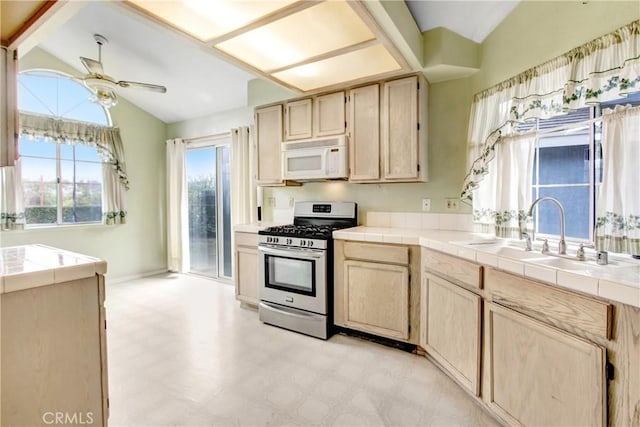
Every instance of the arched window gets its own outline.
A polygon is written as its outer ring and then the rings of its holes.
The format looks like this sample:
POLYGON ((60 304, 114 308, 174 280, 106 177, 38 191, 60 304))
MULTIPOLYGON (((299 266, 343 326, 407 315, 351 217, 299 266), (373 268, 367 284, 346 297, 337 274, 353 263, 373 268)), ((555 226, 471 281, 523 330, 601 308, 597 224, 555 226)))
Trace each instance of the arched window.
MULTIPOLYGON (((37 136, 20 135, 18 149, 21 162, 22 189, 24 199, 25 221, 27 225, 92 223, 102 221, 103 165, 104 160, 95 144, 85 144, 37 136)), ((21 113, 64 121, 88 123, 94 125, 111 126, 111 119, 108 111, 100 105, 91 101, 92 93, 80 83, 60 72, 48 70, 31 70, 18 73, 18 108, 21 113)))

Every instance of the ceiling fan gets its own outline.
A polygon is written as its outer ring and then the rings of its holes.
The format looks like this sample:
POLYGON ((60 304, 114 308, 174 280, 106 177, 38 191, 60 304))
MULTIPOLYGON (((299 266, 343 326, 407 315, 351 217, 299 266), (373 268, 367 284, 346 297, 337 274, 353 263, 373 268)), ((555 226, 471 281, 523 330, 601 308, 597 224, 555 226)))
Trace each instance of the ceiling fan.
POLYGON ((99 34, 94 34, 94 39, 98 45, 98 60, 88 58, 80 56, 80 60, 88 72, 87 75, 77 78, 82 82, 84 86, 94 94, 92 101, 98 103, 107 108, 114 107, 117 103, 117 97, 115 91, 117 87, 126 88, 137 88, 144 89, 159 93, 166 93, 167 89, 164 86, 146 83, 121 80, 119 81, 104 73, 101 55, 102 46, 107 44, 108 40, 103 36, 99 34))

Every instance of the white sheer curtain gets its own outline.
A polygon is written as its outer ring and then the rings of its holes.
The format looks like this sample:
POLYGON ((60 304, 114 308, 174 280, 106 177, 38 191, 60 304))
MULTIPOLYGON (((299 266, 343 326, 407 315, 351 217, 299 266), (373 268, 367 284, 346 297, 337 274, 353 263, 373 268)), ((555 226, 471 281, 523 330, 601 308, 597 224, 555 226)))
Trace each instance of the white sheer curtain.
POLYGON ((169 271, 180 272, 188 272, 189 260, 189 246, 187 196, 187 188, 185 164, 185 144, 182 139, 167 140, 166 166, 167 174, 167 244, 168 267, 169 271))
POLYGON ((254 170, 252 144, 252 133, 250 127, 241 127, 231 130, 232 142, 232 165, 231 169, 232 197, 232 222, 234 225, 255 222, 257 214, 256 200, 257 196, 257 190, 254 178, 254 170))
MULTIPOLYGON (((15 126, 17 103, 17 61, 15 58, 15 50, 10 50, 3 47, 0 50, 0 167, 9 166, 13 166, 16 158, 16 149, 15 126)), ((6 174, 10 174, 7 170, 6 174)))
POLYGON ((626 107, 618 106, 613 110, 605 110, 603 116, 602 146, 603 150, 603 181, 597 198, 596 231, 596 244, 599 249, 622 253, 640 254, 640 107, 626 107))
POLYGON ((467 174, 464 180, 461 199, 472 200, 474 191, 484 179, 495 156, 496 145, 502 141, 501 136, 511 135, 517 123, 538 118, 546 118, 587 105, 619 98, 629 93, 640 91, 640 21, 634 21, 624 27, 576 48, 562 55, 475 95, 471 110, 467 150, 467 174))
POLYGON ((495 232, 496 236, 502 237, 519 238, 520 228, 520 223, 526 219, 526 212, 531 203, 533 167, 535 143, 536 137, 534 132, 510 137, 501 137, 495 148, 495 161, 488 163, 488 170, 483 182, 473 193, 473 208, 474 222, 480 225, 480 231, 488 233, 495 232))
POLYGON ((21 182, 20 160, 16 160, 13 166, 8 166, 0 167, 0 230, 12 230, 24 228, 25 216, 24 218, 23 198, 21 182))

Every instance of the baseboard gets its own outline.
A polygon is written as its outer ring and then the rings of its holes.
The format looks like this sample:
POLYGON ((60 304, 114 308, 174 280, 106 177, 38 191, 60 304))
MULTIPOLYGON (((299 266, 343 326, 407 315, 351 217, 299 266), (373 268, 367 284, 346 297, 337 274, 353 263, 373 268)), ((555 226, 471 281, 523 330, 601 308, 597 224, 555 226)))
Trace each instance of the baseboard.
POLYGON ((144 278, 161 274, 169 273, 168 269, 159 269, 161 270, 156 270, 134 275, 115 277, 117 278, 110 278, 106 274, 106 283, 107 285, 120 283, 133 280, 144 278))

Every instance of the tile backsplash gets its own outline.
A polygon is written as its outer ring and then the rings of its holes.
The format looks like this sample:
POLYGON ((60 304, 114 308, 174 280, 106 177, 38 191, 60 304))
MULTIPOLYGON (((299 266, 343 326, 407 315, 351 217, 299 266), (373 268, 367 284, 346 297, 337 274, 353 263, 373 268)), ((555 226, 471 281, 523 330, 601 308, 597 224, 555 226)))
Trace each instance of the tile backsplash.
POLYGON ((366 220, 364 225, 372 227, 387 227, 402 228, 463 231, 474 232, 474 227, 471 214, 449 214, 427 213, 401 212, 379 212, 371 211, 366 213, 366 220))

